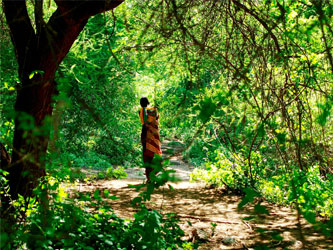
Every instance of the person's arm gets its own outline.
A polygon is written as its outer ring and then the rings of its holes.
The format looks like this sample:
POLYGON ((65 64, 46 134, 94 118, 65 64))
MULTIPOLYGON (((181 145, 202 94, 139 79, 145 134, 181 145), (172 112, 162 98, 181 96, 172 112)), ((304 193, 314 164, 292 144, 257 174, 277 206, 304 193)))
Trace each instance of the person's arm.
POLYGON ((142 108, 140 111, 140 117, 142 125, 146 125, 149 124, 148 119, 148 113, 146 108, 142 108))
POLYGON ((141 108, 139 112, 140 120, 140 121, 143 126, 145 124, 144 119, 144 108, 141 108))

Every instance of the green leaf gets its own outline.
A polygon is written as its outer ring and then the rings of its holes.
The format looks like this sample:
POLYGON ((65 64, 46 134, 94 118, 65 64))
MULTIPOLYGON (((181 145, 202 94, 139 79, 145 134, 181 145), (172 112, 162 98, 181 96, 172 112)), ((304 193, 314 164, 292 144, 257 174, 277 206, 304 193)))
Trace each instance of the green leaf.
POLYGON ((93 195, 96 200, 100 200, 101 199, 100 194, 99 196, 100 190, 98 189, 96 189, 94 193, 94 195, 93 195))
POLYGON ((284 144, 286 141, 286 135, 288 134, 284 133, 277 133, 276 137, 277 137, 279 144, 284 144))
POLYGON ((314 224, 316 221, 316 214, 314 212, 310 211, 306 211, 304 215, 304 217, 309 223, 314 224))
POLYGON ((272 238, 277 241, 282 241, 283 239, 283 238, 280 234, 279 232, 275 232, 272 234, 272 238))
POLYGON ((267 229, 262 228, 258 228, 255 230, 261 234, 265 233, 267 230, 267 229))
POLYGON ((112 200, 115 200, 120 199, 120 198, 114 195, 107 197, 112 200))
POLYGON ((242 220, 248 221, 256 218, 256 216, 250 216, 242 218, 242 220))
POLYGON ((269 250, 269 247, 265 245, 260 245, 262 246, 258 246, 253 249, 257 250, 269 250))
POLYGON ((8 238, 9 240, 8 234, 4 232, 3 231, 0 235, 0 247, 3 248, 8 242, 8 238))
POLYGON ((263 123, 262 125, 261 123, 258 129, 258 136, 261 137, 265 135, 265 131, 263 123))
POLYGON ((256 214, 267 214, 268 216, 269 212, 266 207, 261 205, 261 203, 260 205, 259 203, 255 205, 254 209, 256 214))
POLYGON ((238 209, 241 209, 243 207, 247 204, 251 202, 253 202, 255 197, 260 197, 260 194, 258 192, 253 189, 249 188, 245 188, 243 191, 245 192, 245 196, 243 197, 241 201, 238 205, 238 209))
POLYGON ((131 202, 133 206, 139 206, 137 205, 141 204, 142 200, 142 197, 136 197, 131 201, 133 202, 131 202))
POLYGON ((36 75, 38 74, 43 75, 44 73, 44 71, 40 70, 36 70, 32 71, 29 75, 29 79, 31 79, 36 75))
POLYGON ((113 242, 109 240, 105 240, 105 243, 108 245, 113 246, 113 242))
POLYGON ((137 191, 138 191, 142 188, 146 186, 145 184, 141 184, 137 185, 129 184, 128 187, 131 188, 135 188, 136 190, 137 191))
POLYGON ((331 114, 331 112, 333 100, 332 100, 333 98, 327 98, 327 99, 324 105, 321 105, 323 104, 318 105, 321 110, 321 112, 317 118, 316 120, 319 125, 324 126, 325 126, 326 122, 327 122, 328 118, 331 114))
POLYGON ((212 116, 216 109, 216 105, 211 98, 206 98, 200 102, 200 112, 198 116, 201 121, 204 122, 205 122, 212 116))

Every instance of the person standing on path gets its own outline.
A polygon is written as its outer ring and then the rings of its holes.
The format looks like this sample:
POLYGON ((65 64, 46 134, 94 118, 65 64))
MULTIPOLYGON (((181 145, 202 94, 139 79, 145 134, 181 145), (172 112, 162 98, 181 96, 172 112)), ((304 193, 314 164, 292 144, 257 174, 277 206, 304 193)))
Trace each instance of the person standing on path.
POLYGON ((149 103, 150 104, 147 97, 142 97, 140 100, 141 107, 139 113, 142 126, 141 137, 141 141, 143 149, 143 160, 145 168, 146 168, 145 172, 148 182, 150 179, 150 174, 153 170, 152 166, 152 162, 155 155, 162 156, 160 138, 158 124, 159 115, 158 115, 156 107, 148 107, 149 103))

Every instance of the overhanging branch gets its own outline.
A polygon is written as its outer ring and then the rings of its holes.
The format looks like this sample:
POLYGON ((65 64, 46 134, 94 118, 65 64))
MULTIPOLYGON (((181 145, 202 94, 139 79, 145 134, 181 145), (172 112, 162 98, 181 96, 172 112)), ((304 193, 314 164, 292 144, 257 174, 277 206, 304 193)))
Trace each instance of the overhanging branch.
POLYGON ((281 50, 279 44, 279 43, 276 36, 275 35, 272 31, 272 30, 265 21, 258 16, 255 12, 247 8, 247 7, 236 0, 233 0, 233 3, 237 6, 244 10, 247 13, 254 17, 267 31, 273 40, 276 48, 280 54, 281 50))
POLYGON ((73 1, 69 1, 55 0, 56 3, 58 7, 62 12, 66 13, 70 12, 73 17, 77 19, 85 19, 95 15, 112 9, 116 7, 121 4, 124 0, 101 0, 95 1, 89 0, 73 1))

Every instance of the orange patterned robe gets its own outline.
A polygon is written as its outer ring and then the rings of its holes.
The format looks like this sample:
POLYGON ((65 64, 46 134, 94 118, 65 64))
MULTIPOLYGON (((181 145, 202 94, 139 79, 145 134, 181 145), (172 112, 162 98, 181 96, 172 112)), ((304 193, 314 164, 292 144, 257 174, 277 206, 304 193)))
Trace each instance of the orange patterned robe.
POLYGON ((157 109, 155 108, 150 108, 146 107, 140 109, 140 115, 141 123, 146 126, 147 131, 146 132, 145 138, 143 138, 145 144, 144 149, 143 155, 145 156, 152 157, 156 154, 161 156, 162 154, 161 149, 160 134, 159 136, 158 120, 159 116, 157 113, 157 109))

